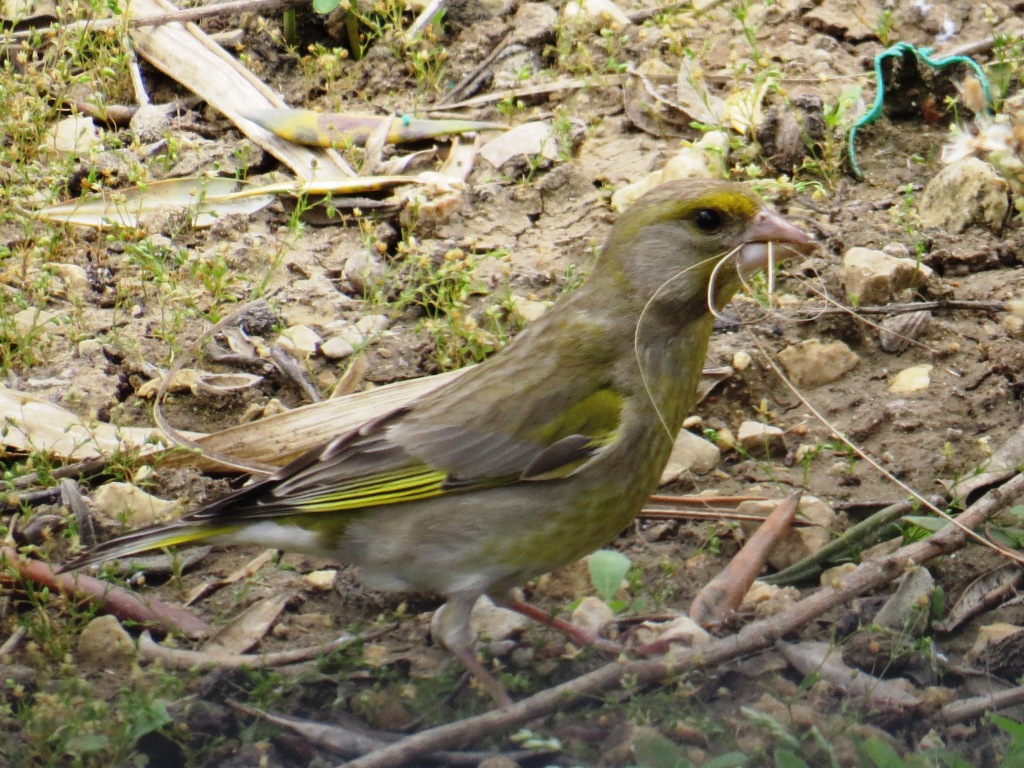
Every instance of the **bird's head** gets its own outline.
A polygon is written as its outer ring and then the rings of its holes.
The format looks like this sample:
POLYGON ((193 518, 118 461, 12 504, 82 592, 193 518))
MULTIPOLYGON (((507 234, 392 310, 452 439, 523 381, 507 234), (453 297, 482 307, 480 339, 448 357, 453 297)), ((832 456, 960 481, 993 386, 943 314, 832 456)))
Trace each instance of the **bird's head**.
POLYGON ((755 194, 741 184, 711 179, 684 179, 665 183, 641 197, 619 220, 612 229, 597 268, 617 273, 617 279, 627 281, 640 298, 669 309, 679 307, 700 311, 706 309, 709 298, 717 309, 723 307, 741 285, 741 279, 767 266, 770 259, 777 261, 813 250, 817 245, 811 237, 765 206, 755 194))

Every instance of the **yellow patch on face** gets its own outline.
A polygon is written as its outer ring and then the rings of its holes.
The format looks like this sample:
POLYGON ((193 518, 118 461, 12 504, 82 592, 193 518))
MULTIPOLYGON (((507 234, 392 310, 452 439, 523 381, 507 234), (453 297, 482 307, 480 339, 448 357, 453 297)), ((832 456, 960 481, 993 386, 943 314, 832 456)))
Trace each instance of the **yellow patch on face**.
POLYGON ((627 237, 631 237, 648 225, 672 221, 691 219, 699 210, 708 209, 718 211, 727 219, 750 220, 757 214, 761 207, 759 199, 747 190, 737 185, 728 185, 727 188, 714 188, 701 193, 685 197, 671 196, 672 189, 662 188, 644 198, 644 204, 636 206, 627 213, 623 222, 627 237))

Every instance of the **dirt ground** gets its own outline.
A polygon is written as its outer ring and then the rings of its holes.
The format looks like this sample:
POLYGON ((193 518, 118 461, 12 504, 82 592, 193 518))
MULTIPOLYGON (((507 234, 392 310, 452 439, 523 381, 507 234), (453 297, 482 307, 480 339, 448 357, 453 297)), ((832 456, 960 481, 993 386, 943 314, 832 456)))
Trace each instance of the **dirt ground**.
MULTIPOLYGON (((943 493, 941 482, 973 473, 1020 428, 1024 329, 1001 305, 1024 298, 1024 231, 1019 218, 954 234, 920 224, 916 207, 925 186, 938 172, 951 121, 971 122, 953 87, 968 74, 955 66, 941 75, 928 72, 892 98, 882 119, 859 133, 856 147, 864 179, 854 179, 845 160, 845 124, 827 125, 814 147, 787 167, 771 166, 750 137, 733 132, 728 176, 755 180, 777 208, 821 240, 819 254, 781 269, 773 309, 750 321, 751 301, 727 311, 711 342, 707 365, 731 365, 745 352, 752 360, 697 406, 695 432, 737 432, 744 420, 766 421, 785 430, 787 449, 767 458, 725 449, 712 472, 683 476, 663 493, 782 496, 801 488, 836 510, 838 531, 908 494, 835 440, 841 432, 903 483, 926 496, 943 493), (934 309, 916 344, 896 353, 883 351, 877 326, 887 315, 830 312, 823 295, 848 303, 838 273, 844 253, 854 247, 902 249, 935 271, 927 283, 899 300, 992 302, 987 308, 934 309), (860 360, 832 383, 789 391, 765 358, 807 339, 845 342, 860 360), (933 365, 927 390, 896 396, 888 390, 896 372, 924 363, 933 365)), ((73 318, 74 331, 41 335, 37 355, 21 355, 7 367, 5 383, 86 417, 127 426, 152 426, 151 403, 138 389, 176 357, 263 281, 274 317, 251 336, 268 344, 282 327, 309 326, 327 338, 329 321, 387 314, 390 327, 364 351, 363 387, 410 379, 484 357, 516 330, 510 298, 550 301, 586 272, 615 215, 608 204, 612 192, 658 168, 698 131, 683 125, 642 126, 622 87, 602 82, 451 111, 511 125, 553 116, 570 124, 557 157, 496 170, 480 158, 452 214, 403 237, 395 217, 299 215, 286 197, 250 217, 232 216, 205 230, 150 222, 129 249, 100 231, 4 221, 0 235, 10 253, 25 253, 54 233, 63 241, 55 261, 82 266, 89 281, 80 290, 58 277, 33 294, 32 276, 61 272, 9 258, 1 281, 29 306, 73 318), (345 271, 349 257, 365 250, 403 280, 400 260, 427 257, 435 264, 456 248, 469 255, 462 311, 473 325, 440 325, 422 304, 395 307, 394 295, 368 300, 345 271), (180 254, 158 275, 133 255, 147 242, 180 254)), ((233 701, 300 718, 409 733, 490 709, 488 697, 467 684, 456 661, 429 639, 430 618, 440 597, 369 592, 343 564, 288 553, 190 608, 218 627, 267 599, 286 598, 279 616, 251 653, 325 644, 347 631, 370 639, 312 662, 275 669, 183 673, 153 665, 105 665, 79 657, 74 638, 46 645, 61 625, 74 636, 89 619, 56 599, 5 598, 0 637, 31 629, 0 663, 7 680, 0 763, 14 765, 102 765, 114 753, 123 765, 324 766, 340 762, 339 754, 233 708, 233 701), (119 751, 86 739, 104 730, 96 724, 133 707, 129 690, 146 691, 144 706, 167 716, 119 751), (61 741, 58 723, 83 710, 92 724, 61 741), (303 579, 310 572, 340 568, 333 586, 318 590, 303 579), (77 688, 60 669, 76 664, 77 688)), ((623 687, 529 724, 529 737, 558 748, 487 765, 997 765, 1012 765, 1013 733, 983 718, 951 723, 932 716, 948 701, 1015 686, 1024 670, 1014 649, 971 655, 981 626, 1024 621, 1011 604, 982 614, 951 633, 866 631, 894 585, 821 616, 788 639, 838 643, 847 662, 916 693, 925 704, 889 711, 790 666, 776 649, 642 690, 623 687)), ((814 96, 828 109, 857 84, 861 107, 874 99, 873 57, 897 40, 946 51, 1014 27, 1022 3, 875 3, 870 0, 766 3, 721 3, 698 16, 688 6, 609 32, 578 32, 578 44, 566 43, 562 28, 532 39, 511 57, 498 59, 480 94, 556 76, 604 77, 655 59, 675 71, 689 51, 723 98, 769 66, 782 74, 764 109, 814 96), (948 20, 956 32, 939 40, 948 20)), ((312 52, 339 48, 343 26, 299 8, 297 57, 282 46, 279 15, 205 20, 206 31, 243 30, 238 45, 250 67, 295 105, 325 111, 417 112, 474 69, 513 28, 513 10, 491 17, 474 3, 454 3, 447 22, 421 49, 446 60, 439 91, 383 37, 334 78, 312 52)), ((640 617, 678 615, 746 539, 734 521, 641 521, 612 544, 631 559, 627 604, 611 632, 629 635, 640 617)), ((574 651, 560 635, 534 625, 484 649, 518 699, 607 663, 597 650, 574 651)), ((206 433, 307 401, 295 383, 269 364, 244 370, 265 375, 259 386, 223 398, 172 393, 163 409, 175 428, 206 433)), ((201 168, 242 140, 228 122, 198 105, 171 119, 169 132, 182 139, 181 161, 201 168)), ((140 592, 178 605, 198 587, 234 572, 260 552, 217 548, 184 573, 150 576, 140 592)), ((236 479, 156 466, 152 473, 127 472, 151 494, 189 506, 215 497, 236 479)), ((929 565, 946 611, 976 578, 1004 561, 974 544, 929 565)), ((580 567, 525 589, 546 610, 561 611, 595 591, 580 567)), ((331 393, 350 363, 314 354, 303 365, 319 392, 331 393)), ((143 75, 156 104, 185 96, 173 81, 142 64, 143 75)), ((112 474, 84 478, 79 487, 88 499, 112 474)), ((65 182, 73 195, 90 169, 84 161, 65 182)), ((503 735, 470 748, 517 750, 503 735)), ((247 169, 251 177, 278 168, 264 156, 247 169)), ((224 373, 243 369, 206 359, 196 366, 224 373)), ((66 513, 52 502, 22 516, 66 513)), ((805 594, 819 587, 816 576, 795 585, 805 594)), ((975 56, 984 65, 996 60, 990 45, 975 56)), ((652 4, 619 3, 630 14, 652 4)))

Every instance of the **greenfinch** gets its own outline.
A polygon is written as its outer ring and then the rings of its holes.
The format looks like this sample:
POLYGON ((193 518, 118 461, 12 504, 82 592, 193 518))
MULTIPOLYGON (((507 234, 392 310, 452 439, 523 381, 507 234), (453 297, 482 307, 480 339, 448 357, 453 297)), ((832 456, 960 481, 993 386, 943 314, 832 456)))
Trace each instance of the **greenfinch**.
POLYGON ((813 250, 813 238, 770 210, 744 185, 706 178, 668 182, 644 195, 615 223, 588 278, 516 337, 503 351, 437 390, 327 442, 272 474, 170 523, 148 527, 101 544, 64 566, 68 569, 147 550, 203 540, 218 544, 251 544, 313 554, 359 566, 361 580, 373 589, 438 591, 448 600, 434 620, 438 638, 503 702, 507 697, 473 652, 469 613, 482 594, 504 603, 511 588, 582 557, 613 540, 635 517, 657 484, 681 425, 694 403, 715 315, 731 298, 746 277, 777 258, 813 250))

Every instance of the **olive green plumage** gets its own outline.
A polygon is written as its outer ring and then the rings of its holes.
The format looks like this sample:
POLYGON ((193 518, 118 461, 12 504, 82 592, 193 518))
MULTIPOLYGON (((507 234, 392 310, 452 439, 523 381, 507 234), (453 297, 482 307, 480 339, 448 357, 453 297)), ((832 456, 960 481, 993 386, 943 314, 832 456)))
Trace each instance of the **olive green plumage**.
POLYGON ((507 589, 580 557, 609 542, 632 521, 657 483, 683 419, 692 407, 712 328, 709 300, 720 309, 740 286, 740 273, 763 267, 770 240, 780 245, 777 255, 810 249, 810 238, 767 209, 743 186, 709 179, 670 182, 643 196, 614 226, 588 280, 528 327, 503 352, 418 400, 337 438, 266 478, 164 526, 142 530, 103 544, 68 567, 203 538, 222 543, 251 543, 319 554, 359 566, 363 581, 380 588, 437 590, 449 598, 438 628, 443 641, 480 675, 470 649, 469 612, 478 597, 488 592, 500 599, 507 589))

